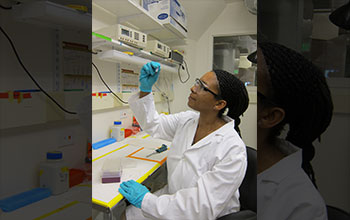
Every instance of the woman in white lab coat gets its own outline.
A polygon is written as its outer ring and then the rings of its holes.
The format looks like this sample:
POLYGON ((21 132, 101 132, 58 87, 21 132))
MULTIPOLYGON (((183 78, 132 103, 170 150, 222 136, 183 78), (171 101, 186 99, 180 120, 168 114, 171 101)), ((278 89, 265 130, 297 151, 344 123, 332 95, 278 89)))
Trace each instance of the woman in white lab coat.
POLYGON ((123 182, 119 190, 132 205, 126 211, 126 219, 168 219, 175 220, 196 219, 201 220, 214 219, 227 214, 239 211, 240 209, 238 189, 244 177, 247 165, 245 144, 241 140, 238 127, 240 115, 247 109, 249 102, 247 91, 243 83, 230 73, 221 70, 211 71, 203 75, 200 79, 196 79, 195 84, 191 89, 191 93, 188 99, 188 106, 197 111, 188 111, 170 115, 158 114, 155 108, 153 97, 150 93, 153 85, 158 77, 160 65, 154 62, 146 64, 142 69, 140 76, 140 93, 136 94, 129 99, 129 104, 142 128, 148 133, 154 137, 172 141, 167 159, 168 179, 168 185, 153 194, 144 186, 134 181, 123 182), (227 111, 227 115, 223 112, 227 111))
POLYGON ((316 219, 327 219, 327 213, 325 204, 315 186, 315 179, 312 167, 310 163, 314 155, 314 148, 312 144, 327 128, 331 121, 333 106, 331 96, 323 73, 309 61, 295 51, 278 44, 266 43, 258 43, 258 70, 257 74, 258 82, 258 173, 257 184, 258 188, 257 207, 258 218, 263 220, 280 219, 298 220, 303 219, 311 220, 316 219), (289 127, 286 138, 279 137, 286 123, 289 127))

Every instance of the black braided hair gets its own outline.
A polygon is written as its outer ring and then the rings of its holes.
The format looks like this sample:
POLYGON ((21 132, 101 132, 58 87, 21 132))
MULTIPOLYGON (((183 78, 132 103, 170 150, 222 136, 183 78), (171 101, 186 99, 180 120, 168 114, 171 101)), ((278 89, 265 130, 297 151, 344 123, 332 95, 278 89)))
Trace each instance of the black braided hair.
POLYGON ((228 110, 227 115, 235 120, 235 129, 241 137, 240 128, 239 130, 240 119, 239 117, 245 112, 249 104, 249 100, 248 93, 244 84, 244 83, 232 74, 226 71, 222 70, 212 70, 216 75, 219 87, 219 93, 222 99, 226 101, 227 103, 226 107, 221 110, 218 114, 218 117, 221 117, 225 111, 227 106, 228 110))
POLYGON ((284 124, 289 124, 289 129, 286 139, 298 147, 302 148, 303 156, 302 167, 316 186, 315 176, 310 161, 313 159, 315 152, 312 142, 322 134, 330 124, 333 111, 333 105, 329 88, 324 75, 315 65, 298 53, 284 46, 274 43, 265 42, 257 44, 264 56, 267 66, 271 81, 272 89, 272 99, 285 110, 285 118, 275 131, 275 139, 280 133, 284 124))

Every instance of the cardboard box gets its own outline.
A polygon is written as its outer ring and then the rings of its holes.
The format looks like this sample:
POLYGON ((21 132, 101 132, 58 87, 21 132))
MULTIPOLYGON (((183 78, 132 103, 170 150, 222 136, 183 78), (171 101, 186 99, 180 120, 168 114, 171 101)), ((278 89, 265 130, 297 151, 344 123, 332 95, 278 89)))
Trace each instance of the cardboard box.
POLYGON ((157 19, 160 22, 167 27, 169 26, 172 28, 174 28, 177 33, 186 36, 187 34, 187 19, 184 8, 181 5, 178 0, 143 0, 142 7, 149 11, 150 15, 157 19))

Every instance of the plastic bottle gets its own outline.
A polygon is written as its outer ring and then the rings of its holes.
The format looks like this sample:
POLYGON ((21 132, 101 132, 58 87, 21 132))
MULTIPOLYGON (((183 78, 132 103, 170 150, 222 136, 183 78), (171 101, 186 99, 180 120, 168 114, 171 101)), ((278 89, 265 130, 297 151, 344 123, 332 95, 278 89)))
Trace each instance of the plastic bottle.
POLYGON ((111 130, 111 138, 115 138, 118 141, 122 141, 125 137, 125 133, 124 135, 125 130, 122 126, 122 125, 121 121, 114 121, 114 125, 111 130))
POLYGON ((40 166, 40 187, 45 188, 49 188, 51 191, 52 195, 57 195, 66 192, 69 188, 69 170, 62 158, 62 152, 58 151, 47 152, 46 158, 48 159, 46 161, 41 163, 40 166))

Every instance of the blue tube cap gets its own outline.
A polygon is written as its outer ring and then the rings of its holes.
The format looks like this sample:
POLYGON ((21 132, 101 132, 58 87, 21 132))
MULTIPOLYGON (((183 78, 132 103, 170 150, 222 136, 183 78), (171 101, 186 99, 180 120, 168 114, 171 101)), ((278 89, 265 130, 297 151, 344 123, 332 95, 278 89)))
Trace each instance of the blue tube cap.
POLYGON ((47 152, 46 156, 48 158, 46 159, 53 160, 62 159, 62 152, 60 151, 50 151, 52 152, 47 152))

